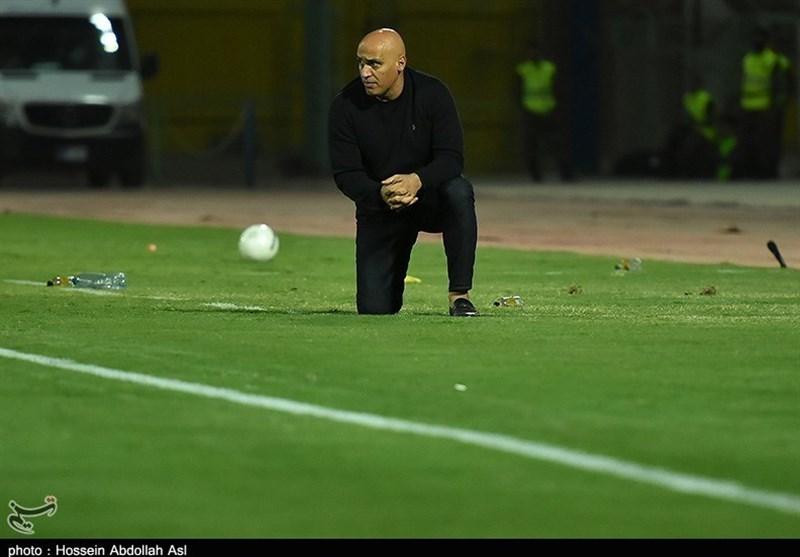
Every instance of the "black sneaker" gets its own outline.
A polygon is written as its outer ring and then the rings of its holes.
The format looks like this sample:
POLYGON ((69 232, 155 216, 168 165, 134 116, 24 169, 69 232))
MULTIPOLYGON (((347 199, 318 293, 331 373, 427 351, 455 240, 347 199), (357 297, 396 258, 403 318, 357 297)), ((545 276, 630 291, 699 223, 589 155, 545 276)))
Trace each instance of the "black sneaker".
POLYGON ((457 298, 453 304, 449 311, 451 316, 462 317, 467 317, 478 316, 479 312, 471 302, 471 301, 465 298, 457 298))

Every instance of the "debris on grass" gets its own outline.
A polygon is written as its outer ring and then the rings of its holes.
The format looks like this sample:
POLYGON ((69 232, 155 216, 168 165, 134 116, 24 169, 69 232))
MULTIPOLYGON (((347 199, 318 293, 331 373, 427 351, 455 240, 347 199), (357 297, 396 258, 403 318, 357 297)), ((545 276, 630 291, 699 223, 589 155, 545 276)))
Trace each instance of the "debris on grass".
POLYGON ((626 258, 621 259, 618 263, 615 264, 615 270, 620 271, 637 271, 641 270, 642 265, 642 261, 639 257, 635 257, 630 259, 626 258))
POLYGON ((522 298, 518 295, 512 295, 508 296, 501 296, 497 298, 493 302, 494 307, 520 307, 524 305, 522 298))
MULTIPOLYGON (((698 293, 698 295, 707 296, 712 296, 717 294, 718 292, 717 288, 712 285, 702 288, 698 293)), ((690 296, 695 293, 691 291, 685 291, 684 294, 686 296, 690 296)))
POLYGON ((571 295, 575 295, 582 294, 583 292, 582 287, 579 285, 571 284, 567 289, 567 293, 571 295))

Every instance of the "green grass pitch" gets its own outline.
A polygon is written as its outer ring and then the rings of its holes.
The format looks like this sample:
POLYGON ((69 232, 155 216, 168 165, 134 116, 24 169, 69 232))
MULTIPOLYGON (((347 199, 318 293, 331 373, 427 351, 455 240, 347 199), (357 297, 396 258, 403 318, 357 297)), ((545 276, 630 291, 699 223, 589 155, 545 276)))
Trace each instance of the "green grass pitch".
MULTIPOLYGON (((353 240, 281 235, 281 251, 271 263, 241 261, 236 249, 239 230, 138 225, 2 214, 0 226, 0 348, 370 414, 512 436, 679 473, 736 482, 754 489, 800 497, 800 274, 791 269, 644 262, 641 271, 616 273, 613 258, 479 248, 473 299, 483 315, 473 320, 447 317, 445 265, 441 245, 424 242, 415 247, 409 272, 423 281, 406 287, 405 308, 396 316, 356 316, 354 308, 353 240), (130 286, 116 296, 43 286, 53 275, 95 271, 126 271, 130 286), (522 308, 492 307, 494 297, 517 294, 525 300, 522 308)), ((90 376, 9 358, 0 358, 0 504, 40 505, 45 495, 57 495, 59 507, 54 517, 33 519, 39 537, 800 537, 800 515, 716 497, 687 494, 644 483, 440 439, 359 427, 90 376)), ((3 524, 0 537, 21 537, 3 524)))

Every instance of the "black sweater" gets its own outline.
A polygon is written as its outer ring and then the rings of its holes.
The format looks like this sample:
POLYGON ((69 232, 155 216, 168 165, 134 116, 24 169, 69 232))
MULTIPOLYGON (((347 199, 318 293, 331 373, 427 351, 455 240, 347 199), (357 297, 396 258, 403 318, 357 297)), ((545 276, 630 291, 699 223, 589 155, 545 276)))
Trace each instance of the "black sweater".
POLYGON ((422 183, 421 195, 442 183, 461 174, 463 167, 463 137, 461 125, 452 96, 446 86, 438 79, 406 67, 403 91, 397 99, 385 102, 367 95, 359 78, 354 79, 333 100, 329 115, 329 147, 334 180, 341 191, 356 203, 360 210, 388 209, 380 197, 380 181, 394 174, 417 173, 422 183))

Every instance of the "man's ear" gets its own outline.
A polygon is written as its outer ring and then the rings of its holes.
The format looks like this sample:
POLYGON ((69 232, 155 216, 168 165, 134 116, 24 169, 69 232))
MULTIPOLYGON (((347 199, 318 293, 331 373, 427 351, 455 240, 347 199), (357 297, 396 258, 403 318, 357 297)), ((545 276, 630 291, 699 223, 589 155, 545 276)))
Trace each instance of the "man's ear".
POLYGON ((405 54, 398 59, 397 64, 397 69, 398 73, 402 72, 405 68, 406 64, 406 59, 405 54))

